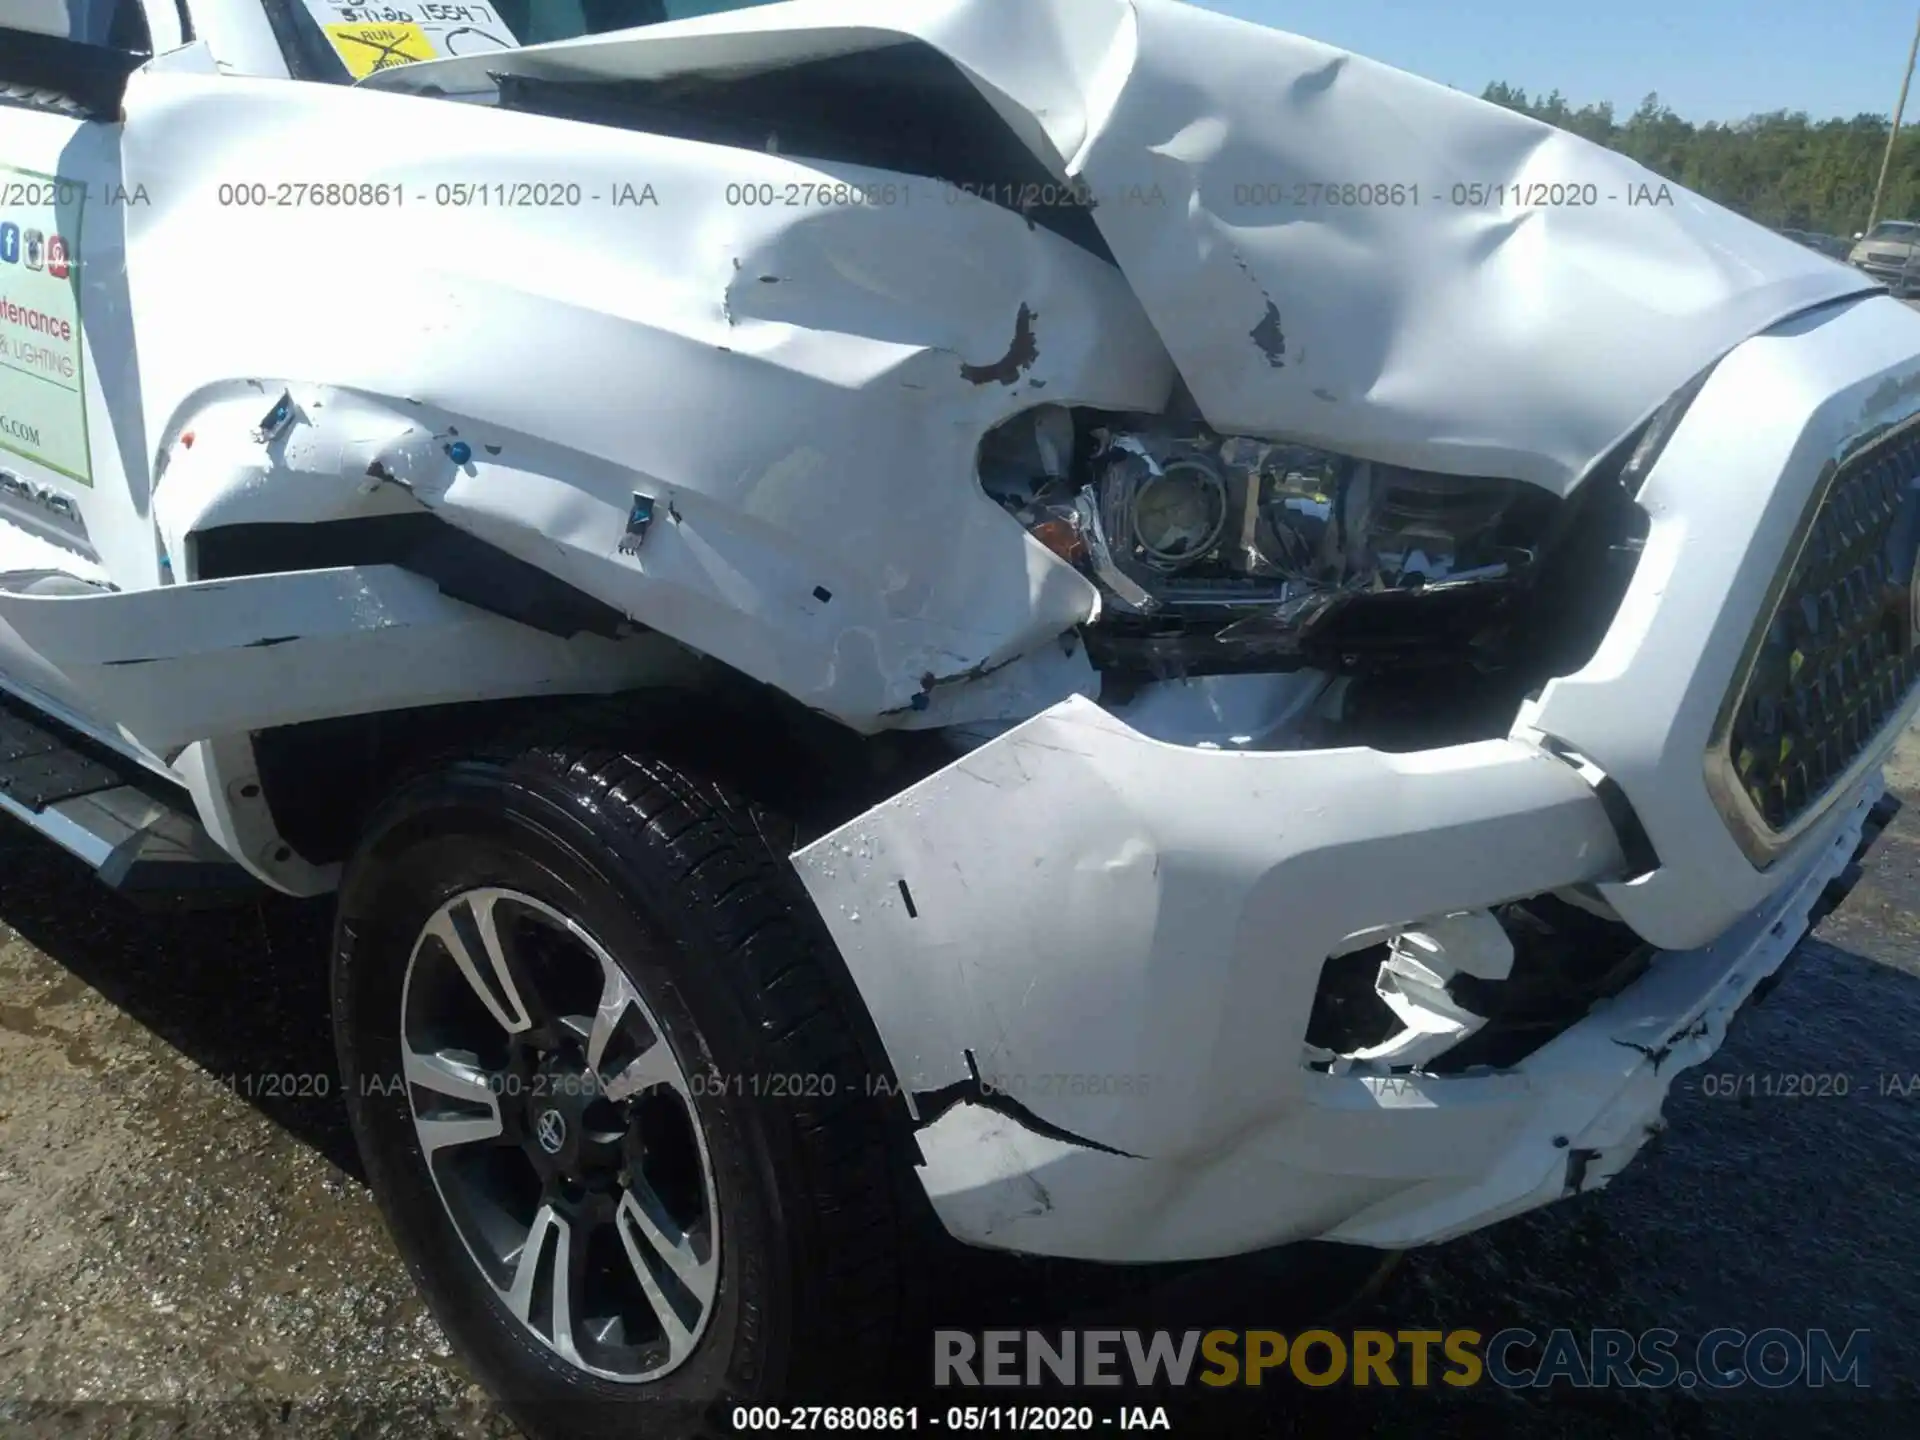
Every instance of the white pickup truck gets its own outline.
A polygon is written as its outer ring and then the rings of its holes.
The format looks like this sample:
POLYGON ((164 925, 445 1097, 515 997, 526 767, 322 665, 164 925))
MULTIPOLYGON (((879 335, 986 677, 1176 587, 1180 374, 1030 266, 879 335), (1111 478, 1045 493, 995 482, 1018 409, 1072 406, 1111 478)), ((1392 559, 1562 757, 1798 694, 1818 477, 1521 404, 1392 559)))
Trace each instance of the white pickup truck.
POLYGON ((899 1325, 918 1216, 973 1245, 1109 1263, 1206 1259, 1318 1238, 1384 1252, 1447 1238, 1608 1181, 1659 1126, 1664 1095, 1843 894, 1888 813, 1879 764, 1914 711, 1920 635, 1920 318, 1873 281, 1563 132, 1357 56, 1168 0, 792 0, 788 3, 225 0, 0 0, 0 806, 135 894, 337 893, 332 1019, 358 1143, 392 1231, 460 1354, 531 1430, 598 1434, 699 1427, 729 1402, 853 1395, 899 1325))

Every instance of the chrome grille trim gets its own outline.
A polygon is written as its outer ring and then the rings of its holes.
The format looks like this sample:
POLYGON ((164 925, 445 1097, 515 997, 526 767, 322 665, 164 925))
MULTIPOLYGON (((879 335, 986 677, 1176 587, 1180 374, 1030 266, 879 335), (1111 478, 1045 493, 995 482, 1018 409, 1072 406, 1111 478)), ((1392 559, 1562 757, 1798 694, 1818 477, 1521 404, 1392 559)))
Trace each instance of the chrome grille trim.
POLYGON ((1863 775, 1881 740, 1899 725, 1920 675, 1920 578, 1914 564, 1920 545, 1920 414, 1858 440, 1827 467, 1787 551, 1792 558, 1775 579, 1716 725, 1705 759, 1708 788, 1741 847, 1756 867, 1766 867, 1863 775))

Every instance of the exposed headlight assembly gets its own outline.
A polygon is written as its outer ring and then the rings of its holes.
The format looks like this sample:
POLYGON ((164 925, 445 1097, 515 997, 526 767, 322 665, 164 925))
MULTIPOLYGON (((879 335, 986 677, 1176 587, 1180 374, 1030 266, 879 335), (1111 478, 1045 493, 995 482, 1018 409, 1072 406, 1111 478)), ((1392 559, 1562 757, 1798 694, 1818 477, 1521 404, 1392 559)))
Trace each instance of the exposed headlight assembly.
POLYGON ((1218 436, 1199 424, 1041 406, 990 434, 981 456, 982 483, 1037 539, 1097 581, 1108 603, 1099 627, 1111 634, 1201 640, 1184 654, 1217 667, 1327 649, 1358 663, 1383 648, 1470 644, 1504 595, 1533 568, 1558 500, 1524 482, 1417 472, 1286 442, 1218 436))

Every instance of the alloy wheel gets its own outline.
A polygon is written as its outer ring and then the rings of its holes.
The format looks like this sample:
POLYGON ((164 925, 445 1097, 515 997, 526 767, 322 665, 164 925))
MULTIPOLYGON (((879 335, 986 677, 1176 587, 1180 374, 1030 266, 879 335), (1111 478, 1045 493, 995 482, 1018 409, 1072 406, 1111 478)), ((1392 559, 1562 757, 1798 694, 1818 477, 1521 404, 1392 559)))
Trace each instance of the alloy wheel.
POLYGON ((617 962, 582 926, 538 899, 506 888, 476 888, 457 894, 432 914, 412 947, 401 993, 401 1060, 418 1143, 448 1218, 490 1287, 522 1326, 567 1363, 607 1380, 641 1383, 667 1375, 690 1356, 711 1318, 720 1270, 720 1219, 714 1173, 688 1075, 647 1003, 617 962))

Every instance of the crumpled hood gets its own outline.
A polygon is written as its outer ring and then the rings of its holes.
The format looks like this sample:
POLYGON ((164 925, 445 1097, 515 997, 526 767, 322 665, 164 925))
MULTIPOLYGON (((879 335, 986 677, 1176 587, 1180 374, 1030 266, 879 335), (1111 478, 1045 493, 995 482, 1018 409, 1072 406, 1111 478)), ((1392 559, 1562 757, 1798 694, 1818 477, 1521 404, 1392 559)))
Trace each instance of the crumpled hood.
POLYGON ((1445 472, 1512 476, 1563 492, 1688 379, 1744 339, 1809 306, 1881 288, 1868 277, 1667 182, 1629 159, 1525 116, 1313 41, 1166 0, 792 0, 778 4, 505 54, 388 68, 364 83, 420 93, 485 90, 501 72, 554 79, 642 79, 767 69, 918 41, 950 58, 1045 165, 1092 195, 1095 221, 1209 422, 1224 432, 1278 434, 1373 459, 1445 472))

